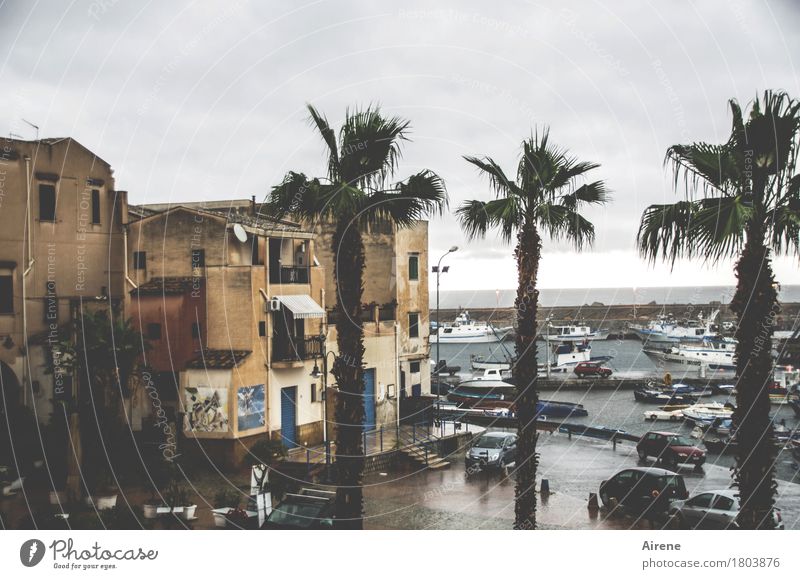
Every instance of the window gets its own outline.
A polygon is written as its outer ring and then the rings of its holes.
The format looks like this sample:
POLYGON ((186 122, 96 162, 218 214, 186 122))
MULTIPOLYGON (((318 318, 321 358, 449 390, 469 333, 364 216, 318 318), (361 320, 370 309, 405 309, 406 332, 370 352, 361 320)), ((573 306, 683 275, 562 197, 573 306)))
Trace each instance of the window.
POLYGON ((311 383, 310 386, 310 400, 313 404, 313 402, 317 402, 317 387, 316 383, 311 383))
POLYGON ((148 323, 147 326, 147 338, 151 340, 161 340, 161 324, 157 323, 148 323))
POLYGON ((191 256, 191 266, 193 269, 196 268, 205 267, 205 254, 204 249, 192 249, 191 256))
POLYGON ((710 507, 711 501, 714 495, 710 493, 705 493, 699 495, 691 500, 687 501, 687 506, 695 507, 700 508, 706 508, 710 507))
POLYGON ((56 191, 54 185, 46 184, 39 184, 39 217, 40 221, 56 221, 56 191))
POLYGON ((414 361, 410 362, 410 372, 412 373, 416 373, 420 372, 420 362, 418 361, 414 361))
POLYGON ((133 265, 134 269, 139 270, 146 270, 146 252, 142 251, 137 251, 133 253, 133 265))
POLYGON ((14 305, 13 300, 14 296, 13 289, 13 276, 10 271, 6 270, 0 274, 0 314, 14 314, 14 305))
POLYGON ((715 500, 713 506, 714 509, 729 511, 734 509, 734 500, 726 496, 718 495, 715 500))
POLYGON ((92 189, 91 194, 92 220, 92 224, 100 224, 100 191, 96 189, 92 189))
POLYGON ((409 338, 419 338, 419 313, 409 313, 408 317, 409 321, 409 338))
POLYGON ((265 337, 266 335, 266 321, 259 321, 258 329, 259 333, 259 337, 265 337))
POLYGON ((409 279, 413 281, 419 280, 419 256, 416 254, 411 254, 408 259, 409 279))
POLYGON ((200 328, 199 324, 195 322, 196 323, 192 323, 191 332, 193 340, 194 339, 199 339, 200 337, 200 328))

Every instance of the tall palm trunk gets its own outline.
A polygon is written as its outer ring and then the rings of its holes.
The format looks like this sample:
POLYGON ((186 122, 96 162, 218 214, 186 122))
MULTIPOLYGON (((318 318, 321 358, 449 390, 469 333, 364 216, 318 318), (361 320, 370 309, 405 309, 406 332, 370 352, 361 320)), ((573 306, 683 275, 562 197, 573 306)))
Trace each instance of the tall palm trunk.
POLYGON ((738 343, 736 350, 737 362, 737 406, 734 416, 737 446, 737 463, 734 475, 739 489, 741 509, 737 523, 744 529, 774 528, 771 513, 774 500, 776 450, 772 439, 773 435, 768 387, 771 382, 773 365, 771 351, 771 342, 773 323, 779 310, 769 252, 764 243, 765 236, 762 222, 757 217, 748 224, 746 243, 736 267, 737 289, 731 305, 732 309, 740 318, 736 336, 738 343))
POLYGON ((359 230, 351 219, 339 218, 333 240, 335 254, 334 277, 337 283, 336 319, 338 355, 332 369, 338 385, 335 414, 336 424, 336 467, 338 479, 336 498, 336 527, 347 529, 361 529, 363 525, 363 502, 362 481, 364 466, 364 449, 362 443, 362 433, 365 413, 363 395, 364 391, 362 362, 364 353, 363 332, 360 310, 363 290, 364 252, 363 242, 359 230))
POLYGON ((516 358, 513 373, 516 385, 516 412, 518 419, 517 461, 515 496, 515 529, 534 529, 536 524, 536 500, 535 487, 538 458, 536 451, 537 436, 536 427, 536 409, 538 401, 537 385, 538 367, 536 342, 537 324, 538 292, 536 287, 541 248, 541 240, 535 225, 531 220, 519 230, 515 252, 518 269, 518 286, 515 304, 517 313, 516 358))

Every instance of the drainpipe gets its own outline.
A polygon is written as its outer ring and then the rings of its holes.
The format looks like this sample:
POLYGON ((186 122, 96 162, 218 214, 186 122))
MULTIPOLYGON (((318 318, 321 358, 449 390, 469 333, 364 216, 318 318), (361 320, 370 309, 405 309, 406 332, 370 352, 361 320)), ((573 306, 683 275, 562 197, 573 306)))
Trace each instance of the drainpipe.
POLYGON ((399 323, 396 319, 394 323, 395 337, 395 368, 396 372, 395 385, 395 399, 396 421, 397 432, 399 432, 400 424, 400 398, 399 387, 401 374, 399 352, 399 323))
POLYGON ((27 234, 27 266, 23 273, 21 281, 22 291, 22 310, 23 342, 26 354, 23 363, 23 404, 27 407, 28 397, 29 365, 28 338, 26 304, 27 300, 26 283, 27 276, 32 270, 35 260, 32 253, 31 209, 30 207, 31 185, 31 170, 30 166, 31 160, 31 156, 25 155, 26 171, 26 220, 24 228, 27 234))
POLYGON ((124 276, 126 281, 131 285, 133 289, 137 289, 137 284, 129 277, 128 258, 128 228, 126 224, 123 228, 123 234, 124 256, 124 276))

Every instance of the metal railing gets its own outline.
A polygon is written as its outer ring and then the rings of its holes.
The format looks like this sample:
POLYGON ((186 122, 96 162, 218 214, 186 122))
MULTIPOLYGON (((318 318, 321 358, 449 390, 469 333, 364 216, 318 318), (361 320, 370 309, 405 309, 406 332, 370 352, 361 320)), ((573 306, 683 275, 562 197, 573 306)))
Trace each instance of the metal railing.
POLYGON ((286 339, 274 338, 272 346, 272 361, 295 361, 315 359, 321 357, 321 345, 318 337, 307 337, 302 339, 290 338, 286 339))
POLYGON ((308 284, 310 279, 310 268, 306 266, 280 266, 278 269, 274 268, 270 270, 270 283, 277 284, 308 284))

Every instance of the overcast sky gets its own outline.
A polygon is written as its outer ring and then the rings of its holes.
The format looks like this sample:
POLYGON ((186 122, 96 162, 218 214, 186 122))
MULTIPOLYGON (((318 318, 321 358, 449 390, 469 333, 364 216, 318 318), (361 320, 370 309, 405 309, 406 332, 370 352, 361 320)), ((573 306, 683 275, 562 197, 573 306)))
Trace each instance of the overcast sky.
MULTIPOLYGON (((577 256, 565 246, 545 242, 541 287, 593 287, 734 284, 731 264, 680 263, 673 273, 663 265, 651 267, 635 255, 634 240, 639 218, 646 205, 677 199, 662 159, 668 145, 696 140, 723 141, 729 132, 728 98, 734 97, 745 103, 764 88, 783 89, 800 98, 796 58, 800 56, 800 6, 791 1, 709 1, 535 2, 531 1, 347 2, 154 2, 101 0, 65 2, 0 1, 0 117, 3 132, 34 138, 35 132, 20 119, 39 124, 41 137, 72 136, 113 165, 118 189, 128 189, 132 204, 262 196, 290 169, 322 176, 324 147, 308 125, 304 104, 311 101, 337 124, 347 106, 378 102, 386 112, 411 119, 413 142, 407 144, 398 177, 429 167, 446 180, 453 208, 466 199, 492 197, 487 185, 461 155, 490 155, 513 174, 521 141, 536 127, 550 125, 552 139, 581 158, 602 164, 592 177, 604 179, 615 194, 612 206, 588 212, 598 230, 594 250, 577 256)), ((516 285, 512 250, 491 236, 484 242, 467 243, 451 215, 430 222, 430 248, 432 261, 454 243, 462 248, 447 260, 451 267, 443 289, 497 289, 516 285)), ((800 283, 797 260, 781 259, 775 265, 782 283, 800 283)))

